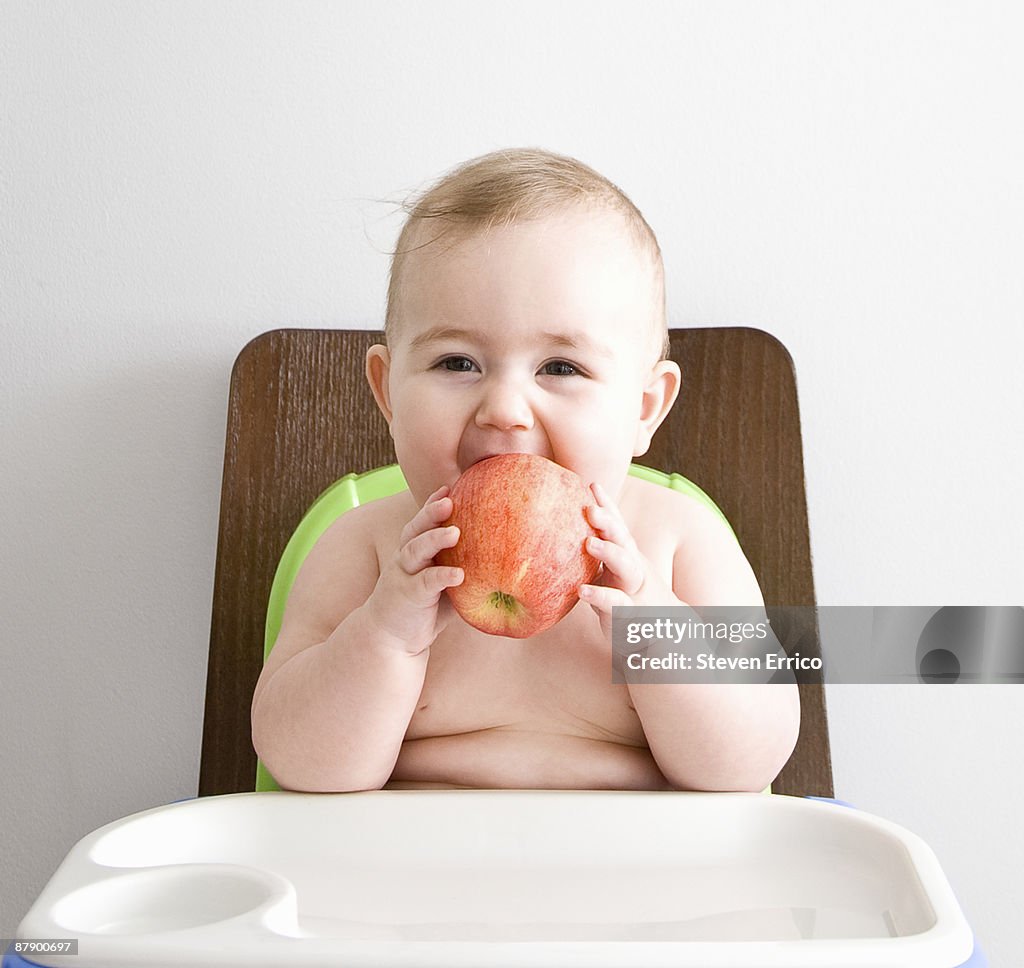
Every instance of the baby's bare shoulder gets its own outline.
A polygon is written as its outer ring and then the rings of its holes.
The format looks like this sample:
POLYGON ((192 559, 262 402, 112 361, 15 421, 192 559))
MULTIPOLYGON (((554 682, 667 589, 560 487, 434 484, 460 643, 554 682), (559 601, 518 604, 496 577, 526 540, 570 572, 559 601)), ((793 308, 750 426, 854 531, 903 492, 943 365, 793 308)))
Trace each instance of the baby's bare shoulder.
POLYGON ((673 538, 680 542, 687 538, 692 539, 696 532, 706 532, 714 539, 723 534, 733 540, 732 535, 720 516, 703 502, 692 496, 665 486, 630 476, 626 482, 620 506, 626 522, 635 538, 639 541, 640 535, 650 533, 673 538))
POLYGON ((673 589, 680 600, 693 605, 740 605, 761 603, 761 595, 757 580, 732 530, 719 514, 695 497, 649 482, 631 478, 623 496, 622 509, 627 524, 640 549, 654 562, 670 562, 673 589))
POLYGON ((332 631, 349 611, 363 603, 369 596, 380 575, 381 562, 393 551, 404 524, 416 513, 411 498, 406 492, 356 507, 344 513, 325 530, 303 561, 289 595, 283 620, 282 637, 289 638, 294 635, 303 640, 315 639, 332 631))
POLYGON ((355 507, 343 514, 327 528, 310 554, 329 560, 338 554, 348 557, 352 554, 354 542, 374 549, 378 556, 395 548, 402 529, 415 514, 417 509, 408 490, 355 507))

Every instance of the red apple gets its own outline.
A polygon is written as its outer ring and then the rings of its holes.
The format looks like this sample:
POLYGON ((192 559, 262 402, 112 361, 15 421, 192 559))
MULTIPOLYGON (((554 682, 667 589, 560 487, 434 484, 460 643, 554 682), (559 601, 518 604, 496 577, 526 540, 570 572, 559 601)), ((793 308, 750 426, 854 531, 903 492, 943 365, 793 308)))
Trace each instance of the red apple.
POLYGON ((584 549, 587 536, 595 535, 584 510, 591 503, 590 492, 578 475, 544 458, 527 454, 506 454, 484 459, 464 471, 451 490, 454 511, 446 524, 460 527, 459 543, 435 556, 437 564, 464 568, 465 578, 461 585, 446 590, 457 612, 466 622, 485 633, 526 639, 554 625, 575 606, 580 585, 594 580, 600 563, 584 549))

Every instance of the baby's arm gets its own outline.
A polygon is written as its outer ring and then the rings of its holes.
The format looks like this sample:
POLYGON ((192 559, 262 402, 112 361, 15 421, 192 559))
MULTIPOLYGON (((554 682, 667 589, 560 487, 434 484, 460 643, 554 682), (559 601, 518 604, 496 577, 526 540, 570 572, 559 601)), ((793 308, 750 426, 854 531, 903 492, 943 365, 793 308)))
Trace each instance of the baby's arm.
MULTIPOLYGON (((799 730, 799 698, 796 684, 654 683, 629 683, 628 690, 654 758, 667 780, 677 789, 761 791, 775 778, 793 751, 799 730)), ((593 551, 605 564, 604 587, 585 586, 584 598, 598 610, 609 633, 611 606, 624 605, 752 606, 763 609, 763 598, 750 565, 725 525, 703 507, 690 516, 689 526, 674 555, 672 589, 667 587, 637 548, 612 501, 597 490, 599 509, 591 513, 592 523, 607 540, 593 551)))
POLYGON ((430 646, 450 616, 444 589, 462 582, 462 569, 434 567, 432 557, 458 539, 458 529, 438 527, 451 513, 451 502, 444 487, 434 494, 403 530, 395 553, 379 566, 366 515, 349 512, 327 531, 307 557, 290 593, 280 633, 257 684, 252 705, 253 742, 258 755, 283 788, 310 791, 344 791, 380 788, 390 777, 423 685, 430 646))

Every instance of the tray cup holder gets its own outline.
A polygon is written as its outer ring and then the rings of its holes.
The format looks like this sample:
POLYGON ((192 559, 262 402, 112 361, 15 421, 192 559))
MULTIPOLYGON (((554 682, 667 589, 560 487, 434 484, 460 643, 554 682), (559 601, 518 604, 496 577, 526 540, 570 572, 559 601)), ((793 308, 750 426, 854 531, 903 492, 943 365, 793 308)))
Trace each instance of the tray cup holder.
POLYGON ((131 935, 180 931, 207 926, 236 918, 283 899, 286 886, 249 869, 230 870, 220 866, 184 865, 146 870, 111 877, 77 889, 60 900, 54 908, 54 920, 66 930, 86 934, 131 935))

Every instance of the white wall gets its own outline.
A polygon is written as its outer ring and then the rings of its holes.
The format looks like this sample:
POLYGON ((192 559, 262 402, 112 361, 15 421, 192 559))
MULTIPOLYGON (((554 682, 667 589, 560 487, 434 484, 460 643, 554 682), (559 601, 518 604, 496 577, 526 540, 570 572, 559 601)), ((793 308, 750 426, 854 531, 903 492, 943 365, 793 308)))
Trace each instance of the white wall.
MULTIPOLYGON (((579 156, 625 186, 661 235, 674 326, 752 325, 773 332, 790 347, 798 370, 818 600, 836 604, 1024 604, 1021 501, 1024 329, 1022 8, 993 2, 831 3, 477 3, 64 2, 0 6, 0 317, 2 324, 0 731, 0 935, 9 935, 68 847, 90 829, 131 812, 196 791, 228 373, 235 354, 252 335, 280 326, 377 327, 395 218, 388 204, 462 159, 504 145, 537 144, 579 156)), ((1020 695, 1014 687, 848 687, 829 691, 837 795, 916 830, 935 848, 994 964, 1023 963, 1020 695)))

